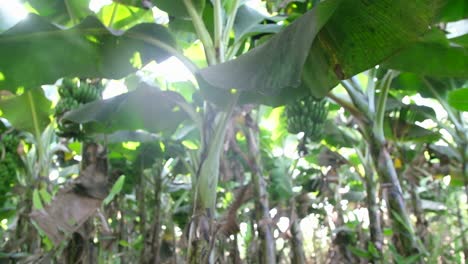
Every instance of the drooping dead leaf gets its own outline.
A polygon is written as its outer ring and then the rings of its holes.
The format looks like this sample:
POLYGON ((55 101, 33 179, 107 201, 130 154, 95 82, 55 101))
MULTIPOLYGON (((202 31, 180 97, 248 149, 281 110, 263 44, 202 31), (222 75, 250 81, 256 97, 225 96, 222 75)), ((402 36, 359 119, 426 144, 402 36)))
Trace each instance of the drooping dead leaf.
POLYGON ((29 215, 47 235, 55 245, 60 244, 66 237, 79 229, 84 224, 86 220, 94 214, 101 204, 102 200, 79 195, 70 190, 62 189, 64 190, 59 191, 50 204, 39 210, 35 210, 29 215))
POLYGON ((56 245, 60 244, 64 239, 68 238, 80 228, 90 217, 94 215, 107 195, 108 191, 107 180, 107 166, 106 149, 99 145, 94 143, 89 143, 85 145, 85 153, 82 164, 84 165, 77 180, 58 192, 50 203, 40 210, 33 210, 30 216, 51 240, 56 245))

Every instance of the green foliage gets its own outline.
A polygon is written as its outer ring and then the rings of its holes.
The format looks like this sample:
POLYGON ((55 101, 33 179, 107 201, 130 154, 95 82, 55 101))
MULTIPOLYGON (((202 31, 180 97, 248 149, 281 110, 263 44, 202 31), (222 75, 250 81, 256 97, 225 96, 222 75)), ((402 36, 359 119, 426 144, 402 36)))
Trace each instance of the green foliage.
MULTIPOLYGON (((183 2, 185 1, 162 0, 158 0, 154 2, 156 2, 156 6, 162 10, 163 10, 175 17, 181 19, 189 19, 191 18, 184 3, 183 2)), ((191 2, 195 9, 197 13, 202 14, 206 4, 206 0, 191 0, 187 2, 191 2)))
POLYGON ((136 70, 130 60, 138 52, 142 63, 146 63, 152 60, 163 60, 171 55, 167 50, 167 46, 174 46, 174 40, 165 27, 157 24, 140 24, 121 34, 114 34, 102 25, 96 17, 89 17, 73 28, 63 29, 36 15, 30 15, 26 19, 4 33, 0 34, 0 71, 5 78, 0 78, 0 89, 7 89, 13 91, 18 87, 22 86, 27 90, 43 84, 53 83, 58 79, 65 76, 77 76, 81 78, 121 78, 136 70), (38 67, 31 67, 31 65, 38 65, 38 67))
POLYGON ((435 141, 440 138, 440 133, 426 129, 413 123, 414 121, 407 121, 403 118, 397 119, 393 118, 389 118, 385 120, 384 129, 386 137, 392 139, 396 141, 401 141, 424 142, 430 142, 435 141))
POLYGON ((177 104, 185 102, 183 98, 179 93, 167 91, 160 91, 155 88, 147 88, 143 87, 133 91, 105 100, 97 101, 84 105, 77 109, 66 114, 63 119, 83 124, 88 133, 111 133, 120 130, 129 130, 144 129, 150 132, 159 132, 172 133, 187 117, 186 113, 179 108, 177 104))
POLYGON ((3 117, 7 119, 16 129, 26 131, 32 133, 43 131, 50 122, 49 115, 50 114, 51 102, 46 98, 43 89, 37 88, 25 92, 22 95, 13 97, 8 99, 0 100, 0 109, 3 113, 3 117))
POLYGON ((67 24, 75 22, 84 18, 92 13, 88 7, 91 0, 68 0, 64 1, 60 0, 28 0, 27 2, 40 16, 45 17, 49 20, 61 24, 67 24))
POLYGON ((7 153, 17 153, 17 149, 20 143, 20 139, 16 133, 6 133, 1 135, 1 146, 3 151, 7 153))
POLYGON ((306 193, 310 193, 315 192, 319 193, 322 185, 323 185, 323 181, 321 178, 321 174, 320 170, 312 168, 308 169, 302 168, 298 168, 300 172, 300 174, 294 179, 294 183, 302 187, 302 191, 306 193))
POLYGON ((468 18, 468 3, 464 0, 442 0, 444 1, 439 1, 439 2, 441 6, 441 11, 439 12, 438 21, 445 22, 455 21, 468 18))
POLYGON ((447 39, 444 32, 440 30, 432 30, 422 37, 420 41, 409 46, 388 59, 383 65, 388 68, 395 69, 402 71, 415 73, 419 75, 437 77, 460 77, 464 78, 468 77, 468 45, 461 45, 457 43, 457 39, 447 39), (422 65, 421 61, 425 61, 422 65))
POLYGON ((405 95, 413 95, 417 93, 424 97, 429 98, 434 98, 434 94, 428 86, 429 85, 440 95, 444 97, 450 91, 452 87, 462 87, 466 80, 463 78, 442 78, 424 77, 417 74, 408 72, 404 72, 399 74, 394 80, 391 85, 393 90, 397 90, 405 95))
POLYGON ((135 169, 138 171, 143 171, 144 169, 151 168, 152 166, 155 162, 159 162, 160 163, 164 158, 164 154, 162 149, 161 148, 161 142, 159 141, 155 141, 157 142, 153 142, 140 145, 138 149, 137 148, 138 153, 134 165, 135 163, 135 169))
POLYGON ((454 108, 461 111, 468 111, 468 88, 462 88, 449 92, 448 97, 448 103, 454 108))
POLYGON ((52 201, 52 197, 50 193, 46 190, 44 189, 40 189, 39 192, 41 199, 47 204, 48 204, 52 201))
POLYGON ((119 176, 125 175, 126 177, 122 191, 122 193, 128 194, 132 193, 141 175, 140 173, 135 171, 134 164, 133 160, 132 160, 127 157, 117 157, 109 157, 111 181, 116 181, 121 177, 119 176))
POLYGON ((277 161, 274 167, 270 172, 270 177, 269 192, 273 200, 286 202, 293 196, 291 175, 289 175, 288 170, 290 165, 288 161, 284 159, 277 161))
POLYGON ((200 70, 199 82, 207 82, 202 86, 206 97, 217 102, 224 102, 229 93, 222 93, 219 89, 229 91, 234 88, 242 92, 240 98, 240 102, 253 102, 277 105, 309 93, 318 98, 322 97, 342 79, 346 79, 377 64, 406 46, 418 40, 419 36, 426 31, 435 14, 435 8, 430 1, 390 1, 382 0, 371 3, 332 0, 321 3, 298 19, 263 45, 232 61, 200 70), (388 19, 394 23, 387 23, 388 19))
POLYGON ((238 9, 234 25, 235 37, 237 41, 252 35, 259 34, 278 33, 282 27, 275 23, 260 23, 264 21, 280 20, 276 18, 269 17, 252 8, 251 8, 246 5, 243 5, 238 9))
POLYGON ((394 246, 392 245, 389 246, 389 247, 392 254, 394 258, 396 264, 409 264, 416 263, 421 257, 421 255, 420 254, 409 256, 403 256, 397 253, 398 252, 394 246))
POLYGON ((358 145, 360 138, 354 129, 345 126, 339 125, 334 120, 328 119, 330 120, 325 121, 323 130, 324 134, 324 138, 327 144, 338 147, 346 147, 350 148, 354 146, 358 145))
POLYGON ((40 210, 44 208, 44 206, 41 200, 41 198, 38 190, 34 188, 32 200, 34 208, 35 209, 40 210))
MULTIPOLYGON (((245 102, 252 102, 261 99, 271 102, 276 99, 271 96, 265 98, 264 94, 277 95, 289 88, 298 86, 303 65, 309 51, 308 49, 316 36, 325 24, 337 7, 339 1, 327 1, 323 5, 307 14, 281 32, 275 35, 269 42, 242 56, 235 60, 219 65, 206 68, 200 71, 200 78, 197 80, 202 83, 208 82, 202 86, 202 91, 206 97, 212 100, 225 103, 229 95, 216 88, 220 88, 229 91, 233 88, 242 91, 240 97, 240 101, 245 102)), ((291 96, 297 95, 297 93, 290 89, 288 92, 291 96)))
POLYGON ((106 205, 110 203, 114 198, 114 197, 120 193, 124 185, 125 181, 125 175, 121 175, 112 187, 110 192, 107 197, 103 200, 103 204, 106 205))
POLYGON ((119 2, 114 2, 101 8, 101 10, 96 14, 102 22, 104 24, 114 29, 125 30, 142 23, 151 23, 154 21, 153 14, 151 10, 146 8, 140 8, 123 4, 120 0, 119 2))
MULTIPOLYGON (((18 262, 61 261, 61 253, 69 253, 61 246, 55 247, 42 230, 32 233, 27 213, 31 207, 36 209, 52 207, 52 196, 71 175, 85 175, 77 169, 82 145, 77 141, 68 144, 68 150, 50 133, 50 103, 39 86, 58 82, 59 99, 53 115, 62 134, 80 140, 92 140, 105 144, 109 171, 106 181, 113 187, 96 216, 86 227, 92 236, 83 239, 83 248, 98 250, 97 262, 129 263, 150 262, 155 246, 160 246, 160 262, 179 261, 187 253, 178 241, 202 239, 203 243, 213 235, 213 248, 246 262, 257 262, 267 243, 285 246, 272 254, 282 261, 302 246, 307 257, 305 262, 334 262, 324 257, 343 254, 357 261, 408 263, 423 261, 461 262, 461 241, 466 205, 448 199, 461 197, 463 148, 466 144, 466 123, 461 114, 451 109, 465 110, 466 100, 466 88, 468 35, 448 39, 441 23, 466 17, 465 1, 388 0, 362 1, 328 0, 260 1, 273 11, 270 16, 241 0, 177 0, 125 0, 112 2, 90 18, 89 0, 26 1, 28 7, 36 12, 12 28, 0 34, 0 121, 22 131, 21 142, 17 131, 3 125, 0 130, 0 245, 0 258, 12 258, 18 262), (382 161, 371 148, 375 113, 374 104, 382 93, 381 79, 390 68, 402 71, 392 82, 391 96, 379 113, 385 112, 385 137, 383 146, 391 157, 385 165, 401 162, 397 169, 407 206, 402 205, 418 219, 416 229, 404 210, 397 214, 387 207, 382 213, 388 213, 396 225, 391 229, 384 220, 380 229, 385 237, 382 252, 372 242, 372 223, 365 211, 373 206, 368 199, 374 191, 391 200, 395 194, 384 180, 380 185, 367 179, 382 161), (198 71, 195 80, 173 83, 144 66, 155 59, 158 63, 174 54, 195 72, 193 63, 205 68, 207 53, 211 63, 227 61, 198 71), (420 254, 406 255, 398 240, 407 235, 419 237, 432 256, 427 260, 420 254), (126 77, 125 84, 130 92, 105 100, 100 100, 105 78, 118 79, 126 77), (441 96, 437 99, 452 116, 438 120, 438 104, 432 100, 417 101, 419 95, 434 98, 434 90, 441 96), (268 186, 252 190, 252 174, 262 170, 268 186), (331 89, 342 80, 350 78, 355 98, 348 97, 341 86, 330 93, 331 89), (169 23, 162 24, 154 18, 161 13, 154 6, 168 12, 169 23), (221 110, 234 105, 232 96, 240 95, 240 106, 225 115, 221 110), (294 149, 307 141, 317 142, 307 145, 307 156, 294 149), (276 108, 245 104, 253 102, 287 106, 276 108), (304 132, 304 142, 287 132, 304 132), (379 69, 353 76, 380 63, 379 69), (279 227, 289 218, 289 229, 285 232, 279 227), (437 127, 427 126, 427 119, 437 121, 437 127), (201 215, 211 219, 195 225, 201 215), (190 15, 185 3, 195 5, 190 15), (216 109, 206 98, 223 106, 216 109), (28 169, 23 169, 18 149, 28 169), (269 228, 273 236, 263 236, 269 228), (11 90, 18 95, 9 99, 11 90), (209 34, 200 38, 200 30, 209 34), (356 99, 362 99, 362 105, 356 105, 356 99), (396 241, 397 249, 389 241, 396 241)), ((376 208, 382 208, 381 199, 377 199, 376 208)), ((55 97, 45 86, 47 97, 55 97)), ((72 250, 78 249, 77 244, 70 244, 72 250)))
MULTIPOLYGON (((17 178, 18 173, 22 171, 23 167, 21 159, 18 153, 20 151, 21 143, 21 139, 17 131, 13 130, 9 131, 5 125, 1 121, 0 124, 0 180, 2 183, 0 186, 0 212, 4 206, 13 194, 11 192, 18 181, 17 178)), ((8 214, 8 210, 4 213, 8 214)))
POLYGON ((14 185, 16 181, 16 175, 18 167, 17 160, 13 157, 11 153, 7 153, 4 158, 0 159, 0 179, 2 183, 0 186, 0 207, 3 207, 8 198, 8 194, 14 185))
POLYGON ((441 137, 438 132, 427 129, 415 124, 415 122, 422 122, 429 119, 436 119, 436 114, 434 109, 426 106, 413 104, 405 105, 395 98, 388 98, 391 99, 387 103, 386 111, 388 115, 385 120, 384 125, 384 130, 386 137, 396 141, 404 142, 430 142, 435 141, 441 137))

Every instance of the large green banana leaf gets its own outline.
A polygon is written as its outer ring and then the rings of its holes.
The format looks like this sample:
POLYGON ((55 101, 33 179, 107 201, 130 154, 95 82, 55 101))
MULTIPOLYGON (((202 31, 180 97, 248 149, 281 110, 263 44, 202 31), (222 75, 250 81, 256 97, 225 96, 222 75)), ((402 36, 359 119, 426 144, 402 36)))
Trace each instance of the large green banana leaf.
POLYGON ((392 55, 418 41, 420 36, 427 31, 437 11, 437 7, 432 1, 420 0, 407 1, 398 0, 350 1, 340 0, 329 0, 320 3, 285 29, 273 37, 265 44, 256 48, 232 61, 202 69, 199 73, 199 80, 206 97, 217 102, 224 103, 229 96, 231 88, 241 92, 240 102, 252 102, 278 105, 310 92, 317 97, 322 97, 341 80, 345 79, 374 66, 392 55))
POLYGON ((147 131, 156 133, 165 132, 169 134, 173 133, 182 122, 188 118, 185 112, 178 107, 178 103, 185 102, 184 98, 178 93, 170 91, 160 91, 155 88, 143 87, 135 90, 109 99, 92 102, 84 105, 77 109, 66 114, 63 118, 79 123, 83 124, 88 133, 111 133, 123 130, 132 130, 143 129, 147 131))
POLYGON ((0 90, 9 90, 13 91, 22 86, 27 89, 54 82, 59 78, 66 76, 77 77, 121 78, 136 70, 134 66, 139 59, 143 64, 153 59, 162 60, 171 55, 167 48, 174 46, 174 40, 165 27, 157 24, 140 24, 124 32, 110 32, 96 17, 88 17, 75 27, 68 29, 63 29, 50 23, 42 17, 31 14, 24 20, 0 35, 0 90))

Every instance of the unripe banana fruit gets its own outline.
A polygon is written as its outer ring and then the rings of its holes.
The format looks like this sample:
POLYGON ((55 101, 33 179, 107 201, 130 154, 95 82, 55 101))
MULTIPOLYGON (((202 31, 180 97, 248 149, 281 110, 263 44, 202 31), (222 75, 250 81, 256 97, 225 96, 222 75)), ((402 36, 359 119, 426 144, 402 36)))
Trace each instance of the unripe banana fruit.
POLYGON ((66 112, 76 109, 81 105, 100 99, 104 88, 101 82, 89 83, 85 81, 81 81, 77 78, 64 78, 61 85, 58 88, 58 92, 61 98, 55 108, 55 112, 54 116, 57 118, 58 124, 58 135, 71 138, 83 138, 85 134, 80 125, 72 122, 61 119, 66 112))
POLYGON ((296 101, 296 102, 286 105, 285 114, 286 112, 288 132, 295 134, 300 132, 304 132, 304 136, 307 140, 314 141, 320 141, 323 136, 323 126, 328 114, 328 102, 324 99, 318 100, 311 96, 307 96, 296 101))

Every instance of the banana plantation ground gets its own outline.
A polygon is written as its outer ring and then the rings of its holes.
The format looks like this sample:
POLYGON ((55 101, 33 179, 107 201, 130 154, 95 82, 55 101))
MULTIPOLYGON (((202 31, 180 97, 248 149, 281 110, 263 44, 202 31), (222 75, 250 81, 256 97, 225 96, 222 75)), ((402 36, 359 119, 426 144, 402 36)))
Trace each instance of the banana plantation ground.
POLYGON ((13 0, 0 2, 0 263, 260 263, 399 263, 468 264, 468 5, 466 0, 155 0, 13 0))

